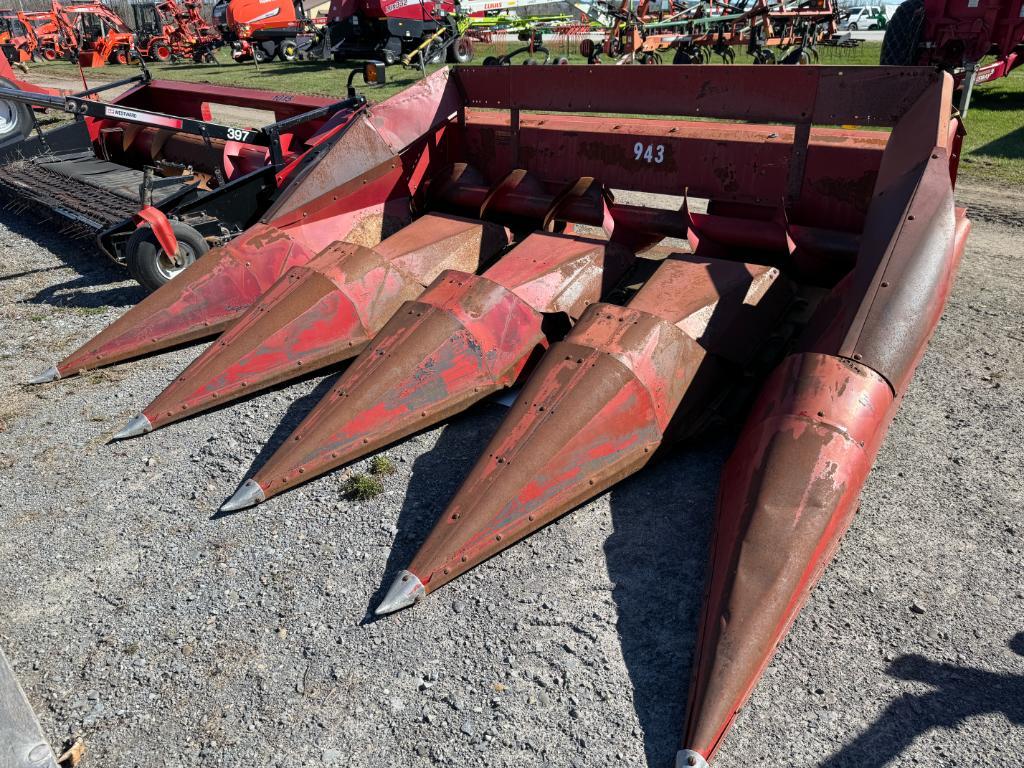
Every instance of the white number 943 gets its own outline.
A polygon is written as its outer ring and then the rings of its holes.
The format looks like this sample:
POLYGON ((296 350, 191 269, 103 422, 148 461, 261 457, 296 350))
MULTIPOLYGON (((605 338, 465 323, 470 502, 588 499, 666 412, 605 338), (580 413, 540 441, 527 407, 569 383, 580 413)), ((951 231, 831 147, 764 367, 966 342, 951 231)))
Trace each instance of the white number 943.
POLYGON ((638 161, 642 160, 648 163, 654 163, 661 164, 664 160, 665 146, 661 145, 644 144, 643 142, 637 142, 634 146, 634 159, 638 161))

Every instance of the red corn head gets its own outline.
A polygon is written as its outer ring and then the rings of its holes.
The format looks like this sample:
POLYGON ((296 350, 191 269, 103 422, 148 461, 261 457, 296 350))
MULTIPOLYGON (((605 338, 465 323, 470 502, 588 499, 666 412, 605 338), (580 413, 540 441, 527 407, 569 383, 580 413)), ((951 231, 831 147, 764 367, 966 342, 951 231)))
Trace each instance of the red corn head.
POLYGON ((30 383, 41 383, 75 375, 81 371, 102 367, 218 334, 264 292, 291 266, 308 261, 314 255, 306 246, 285 232, 260 223, 224 247, 210 251, 181 275, 145 298, 81 347, 30 383), (224 301, 225 296, 232 296, 230 304, 224 301))
POLYGON ((552 346, 528 381, 503 424, 406 571, 400 573, 377 613, 387 613, 409 604, 538 529, 646 465, 672 424, 674 435, 696 431, 730 370, 728 360, 745 361, 784 311, 791 294, 775 269, 730 262, 683 257, 664 262, 626 308, 602 303, 590 308, 564 340, 552 346))
POLYGON ((442 274, 417 301, 407 302, 264 467, 221 509, 231 510, 250 505, 349 462, 457 413, 489 394, 514 384, 534 355, 548 344, 544 327, 544 315, 563 314, 574 319, 622 275, 632 256, 606 241, 534 233, 481 276, 453 270, 442 274))
POLYGON ((115 437, 131 437, 355 356, 404 302, 415 297, 445 268, 474 270, 491 259, 509 243, 503 226, 449 216, 425 215, 373 248, 337 241, 304 265, 293 267, 115 437))
POLYGON ((834 356, 812 353, 789 356, 768 379, 723 472, 712 548, 710 577, 694 664, 685 735, 679 765, 703 765, 709 760, 837 547, 856 510, 857 499, 892 414, 893 393, 887 381, 871 369, 834 356))

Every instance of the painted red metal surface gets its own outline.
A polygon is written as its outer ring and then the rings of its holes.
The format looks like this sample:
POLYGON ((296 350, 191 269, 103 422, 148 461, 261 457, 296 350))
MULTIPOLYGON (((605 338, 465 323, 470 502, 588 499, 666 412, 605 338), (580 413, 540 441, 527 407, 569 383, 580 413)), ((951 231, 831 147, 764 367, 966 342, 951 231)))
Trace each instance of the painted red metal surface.
POLYGON ((947 118, 951 80, 947 76, 939 87, 927 90, 893 129, 875 187, 856 264, 823 301, 800 341, 805 352, 788 357, 764 385, 722 477, 708 586, 694 666, 682 757, 696 765, 711 758, 835 551, 855 511, 860 490, 895 411, 939 319, 963 251, 969 223, 954 206, 950 171, 951 133, 947 118))
POLYGON ((154 292, 77 350, 59 362, 56 367, 61 379, 83 371, 109 365, 156 351, 160 351, 217 334, 236 318, 289 268, 312 258, 312 250, 283 231, 261 224, 231 242, 226 248, 212 250, 177 278, 154 292))
POLYGON ((419 295, 428 283, 445 269, 475 270, 489 261, 508 244, 508 235, 502 227, 448 216, 426 215, 373 248, 342 242, 334 243, 309 262, 289 269, 264 295, 142 411, 153 429, 357 355, 401 305, 419 295))
POLYGON ((984 68, 985 78, 979 77, 977 82, 983 82, 1009 73, 1019 62, 1024 45, 1024 2, 1020 0, 923 0, 923 30, 916 58, 919 63, 943 66, 950 68, 961 67, 966 62, 978 62, 987 56, 995 56, 997 61, 984 68))
POLYGON ((696 656, 684 745, 709 760, 835 550, 856 509, 859 493, 893 413, 894 395, 886 379, 865 367, 831 355, 801 354, 788 357, 766 383, 723 474, 711 555, 711 573, 696 656))
POLYGON ((152 206, 144 206, 135 215, 135 220, 138 226, 149 224, 159 244, 166 254, 178 254, 178 245, 176 236, 166 215, 160 210, 152 206))
POLYGON ((443 72, 411 87, 409 91, 376 107, 372 116, 362 112, 347 131, 315 148, 292 173, 294 181, 282 192, 261 222, 222 248, 214 249, 166 285, 149 296, 55 367, 59 378, 148 354, 217 334, 238 317, 290 268, 307 262, 318 252, 339 238, 371 247, 408 220, 411 194, 419 184, 435 125, 444 123, 448 116, 431 111, 412 114, 409 106, 425 99, 434 103, 434 109, 445 103, 447 72, 443 72))
POLYGON ((681 256, 664 262, 626 308, 603 303, 590 308, 564 340, 552 346, 525 386, 506 419, 407 569, 430 592, 642 468, 661 444, 671 422, 676 440, 697 432, 713 414, 712 403, 736 376, 728 361, 745 363, 785 310, 792 293, 775 268, 681 256))
POLYGON ((559 315, 574 320, 620 278, 630 261, 629 254, 604 242, 575 237, 533 234, 481 276, 455 271, 444 272, 417 301, 407 302, 269 461, 248 482, 258 484, 267 498, 458 413, 486 396, 516 383, 534 355, 548 344, 544 318, 559 315))
MULTIPOLYGON (((838 544, 884 434, 948 296, 970 223, 952 200, 960 132, 950 113, 952 79, 921 68, 787 68, 784 100, 776 68, 670 67, 648 81, 609 67, 462 68, 427 81, 387 109, 379 107, 297 172, 297 188, 275 204, 262 229, 303 244, 303 262, 340 237, 372 249, 386 227, 434 206, 534 234, 479 277, 467 271, 445 271, 418 300, 404 304, 279 451, 243 487, 248 503, 273 495, 461 410, 487 393, 523 379, 539 350, 549 347, 501 430, 398 586, 401 607, 644 465, 654 450, 703 426, 719 395, 762 386, 722 479, 706 601, 699 635, 681 764, 699 766, 712 756, 838 544), (626 307, 598 304, 622 272, 607 260, 612 248, 639 248, 667 235, 683 238, 695 254, 667 262, 648 279, 631 273, 643 286, 626 307), (661 208, 616 202, 612 190, 672 193, 677 199, 661 208), (578 223, 600 227, 611 240, 594 242, 545 233, 578 223), (791 286, 806 313, 779 310, 782 285, 791 286), (891 133, 818 128, 845 124, 892 128, 891 133), (691 197, 707 197, 707 213, 691 210, 691 197), (666 114, 734 122, 665 120, 666 114), (656 116, 648 122, 619 114, 656 116)), ((191 338, 197 318, 225 317, 241 294, 240 312, 283 271, 251 289, 222 288, 217 298, 179 305, 191 338)), ((141 336, 123 347, 152 348, 134 320, 121 328, 141 336)), ((248 268, 228 265, 229 274, 246 277, 248 268)), ((281 356, 295 351, 282 336, 281 356)))

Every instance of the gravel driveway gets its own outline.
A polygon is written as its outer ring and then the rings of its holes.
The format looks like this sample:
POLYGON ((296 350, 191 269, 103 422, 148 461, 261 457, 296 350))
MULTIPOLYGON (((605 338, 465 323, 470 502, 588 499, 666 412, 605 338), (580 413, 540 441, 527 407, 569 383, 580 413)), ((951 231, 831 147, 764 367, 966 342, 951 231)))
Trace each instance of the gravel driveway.
MULTIPOLYGON (((417 547, 504 413, 490 403, 387 451, 398 468, 382 497, 360 503, 341 498, 341 471, 250 510, 219 518, 212 513, 282 440, 334 379, 314 378, 124 443, 104 443, 196 355, 190 348, 33 389, 18 385, 94 334, 141 297, 141 290, 85 245, 66 240, 30 217, 0 211, 0 639, 54 745, 83 734, 88 751, 84 768, 123 766, 670 766, 678 741, 717 477, 731 440, 722 437, 681 450, 411 609, 375 622, 367 612, 417 547)), ((1024 750, 1024 440, 1024 303, 1020 262, 1024 195, 960 185, 975 224, 955 292, 863 493, 861 509, 835 560, 728 738, 716 766, 1019 766, 1024 750)))

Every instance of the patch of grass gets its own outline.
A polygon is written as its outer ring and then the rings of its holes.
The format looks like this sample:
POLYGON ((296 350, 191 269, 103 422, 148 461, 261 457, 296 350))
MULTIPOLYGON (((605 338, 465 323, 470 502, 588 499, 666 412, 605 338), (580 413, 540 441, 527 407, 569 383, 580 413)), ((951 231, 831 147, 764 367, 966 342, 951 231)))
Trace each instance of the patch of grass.
POLYGON ((961 160, 961 174, 966 178, 1002 183, 1017 187, 1024 185, 1024 70, 1019 69, 1007 77, 975 87, 965 122, 966 132, 961 160))
MULTIPOLYGON (((1011 76, 979 86, 975 90, 966 123, 967 130, 960 172, 964 178, 1018 186, 1024 183, 1024 69, 1020 69, 1011 76)), ((228 50, 222 49, 218 54, 221 66, 194 64, 149 64, 156 78, 231 86, 241 86, 343 99, 349 73, 360 67, 360 63, 270 62, 256 67, 250 62, 239 64, 232 61, 228 50)), ((853 49, 821 47, 819 64, 845 66, 878 65, 881 44, 877 42, 865 42, 853 49)), ((388 83, 384 86, 358 88, 369 100, 379 102, 401 91, 422 77, 420 71, 394 66, 388 69, 388 83)), ((552 39, 545 42, 552 58, 567 57, 572 64, 586 63, 578 49, 578 41, 552 39)), ((78 79, 79 74, 76 66, 65 61, 31 65, 31 70, 45 76, 78 79)), ((499 56, 519 47, 517 42, 474 46, 474 63, 479 64, 487 56, 499 56)), ((86 72, 90 81, 108 81, 123 77, 129 72, 127 67, 110 66, 86 72)), ((739 50, 736 63, 750 63, 750 56, 739 50)), ((638 72, 638 77, 657 76, 647 69, 638 72)), ((526 56, 517 56, 514 64, 519 66, 526 56)), ((441 65, 427 67, 428 72, 436 71, 441 65)), ((712 63, 722 63, 717 56, 712 63)))
POLYGON ((92 307, 84 306, 82 307, 77 307, 76 310, 80 315, 94 315, 101 314, 107 311, 110 308, 106 306, 100 306, 92 307))
POLYGON ((379 478, 362 473, 358 473, 351 476, 344 481, 342 488, 345 497, 352 500, 363 501, 371 499, 381 495, 384 491, 384 486, 382 482, 379 478))
MULTIPOLYGON (((246 87, 340 98, 344 98, 349 74, 362 66, 361 62, 268 62, 256 68, 252 62, 235 63, 226 49, 218 51, 219 65, 184 63, 149 63, 148 67, 155 78, 187 82, 246 87)), ((355 81, 358 90, 371 101, 379 102, 401 91, 422 77, 421 71, 395 65, 387 69, 388 82, 382 86, 364 87, 358 74, 355 81)), ((821 48, 821 64, 848 65, 878 63, 880 43, 869 42, 853 49, 821 48)), ((585 64, 585 59, 579 52, 579 40, 545 40, 552 60, 562 57, 568 58, 571 64, 585 64)), ((80 80, 79 70, 75 64, 59 61, 30 65, 30 71, 45 76, 80 80)), ((135 69, 114 65, 85 71, 90 84, 121 79, 135 69)), ((519 42, 474 45, 474 64, 479 64, 488 56, 499 56, 521 47, 519 42)), ((737 63, 751 63, 751 59, 743 50, 737 54, 737 63)), ((433 73, 444 64, 427 66, 427 73, 433 73)), ((519 66, 528 56, 520 55, 512 61, 519 66)), ((534 58, 542 62, 543 54, 536 54, 534 58)), ((721 63, 716 56, 713 63, 721 63)))
POLYGON ((383 476, 392 475, 397 473, 397 469, 394 463, 385 455, 375 455, 369 462, 369 471, 371 475, 378 476, 383 476))

